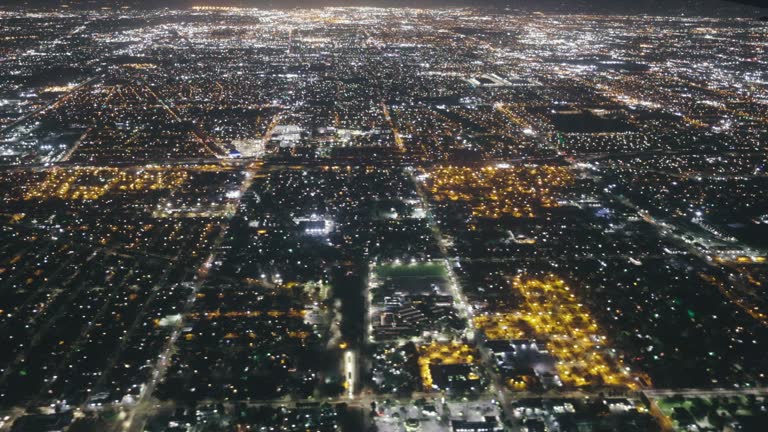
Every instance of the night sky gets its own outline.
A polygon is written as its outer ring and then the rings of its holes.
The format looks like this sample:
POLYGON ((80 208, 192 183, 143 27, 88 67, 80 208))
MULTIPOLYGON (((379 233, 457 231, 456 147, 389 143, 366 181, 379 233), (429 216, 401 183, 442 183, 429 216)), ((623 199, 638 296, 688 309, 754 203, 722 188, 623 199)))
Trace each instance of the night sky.
POLYGON ((64 5, 87 8, 122 5, 151 8, 164 7, 178 8, 199 5, 219 5, 270 8, 318 7, 323 6, 372 6, 395 7, 453 7, 462 6, 485 7, 500 7, 528 11, 583 13, 596 12, 600 13, 655 14, 663 13, 670 14, 710 15, 756 13, 761 11, 737 4, 768 7, 768 0, 576 0, 121 0, 117 1, 97 0, 4 0, 2 4, 10 6, 45 7, 64 5))

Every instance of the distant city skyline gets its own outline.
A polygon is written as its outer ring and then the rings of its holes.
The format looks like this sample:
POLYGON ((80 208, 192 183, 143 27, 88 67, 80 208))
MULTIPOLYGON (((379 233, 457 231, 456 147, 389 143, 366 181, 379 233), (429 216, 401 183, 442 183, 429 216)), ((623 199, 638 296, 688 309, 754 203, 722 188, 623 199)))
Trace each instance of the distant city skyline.
POLYGON ((101 0, 9 0, 7 5, 19 5, 31 7, 48 7, 58 5, 68 5, 80 7, 110 7, 121 4, 137 7, 153 8, 162 7, 188 7, 200 5, 220 5, 246 7, 279 8, 336 6, 416 7, 491 7, 550 12, 562 11, 573 12, 644 13, 689 13, 693 14, 744 13, 756 13, 768 7, 764 0, 597 0, 482 0, 478 1, 456 0, 209 0, 205 1, 191 0, 127 0, 102 2, 101 0))

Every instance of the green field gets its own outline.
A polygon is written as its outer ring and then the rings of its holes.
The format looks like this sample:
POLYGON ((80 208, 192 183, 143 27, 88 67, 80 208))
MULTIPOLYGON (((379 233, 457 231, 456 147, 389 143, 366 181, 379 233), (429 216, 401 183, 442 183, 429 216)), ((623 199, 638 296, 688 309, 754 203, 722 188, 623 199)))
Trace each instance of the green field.
POLYGON ((675 413, 676 408, 685 410, 690 414, 695 424, 702 430, 721 430, 722 426, 738 416, 747 417, 759 416, 755 420, 761 423, 764 419, 760 407, 764 406, 764 398, 757 399, 753 397, 733 396, 716 398, 706 397, 689 397, 673 396, 657 400, 657 404, 665 416, 673 419, 677 430, 682 431, 687 430, 677 420, 675 413))
POLYGON ((377 276, 382 279, 411 278, 440 278, 447 279, 447 273, 444 265, 440 262, 430 262, 426 263, 406 264, 391 264, 379 265, 375 267, 374 271, 377 276))

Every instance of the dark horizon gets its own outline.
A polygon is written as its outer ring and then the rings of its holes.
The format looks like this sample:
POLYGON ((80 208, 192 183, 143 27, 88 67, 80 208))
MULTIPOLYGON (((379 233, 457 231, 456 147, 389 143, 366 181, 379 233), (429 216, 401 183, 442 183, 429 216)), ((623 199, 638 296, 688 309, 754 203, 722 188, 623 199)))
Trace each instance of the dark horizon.
POLYGON ((724 13, 730 15, 749 15, 763 13, 768 6, 764 0, 648 0, 626 1, 598 0, 485 0, 477 1, 455 0, 167 0, 163 1, 141 0, 102 1, 97 0, 10 0, 0 7, 48 8, 65 6, 77 9, 95 9, 107 7, 117 8, 122 7, 153 9, 165 8, 180 9, 198 6, 210 6, 281 9, 290 8, 345 7, 425 8, 457 7, 490 8, 528 12, 559 13, 596 13, 619 14, 673 14, 717 16, 724 13))

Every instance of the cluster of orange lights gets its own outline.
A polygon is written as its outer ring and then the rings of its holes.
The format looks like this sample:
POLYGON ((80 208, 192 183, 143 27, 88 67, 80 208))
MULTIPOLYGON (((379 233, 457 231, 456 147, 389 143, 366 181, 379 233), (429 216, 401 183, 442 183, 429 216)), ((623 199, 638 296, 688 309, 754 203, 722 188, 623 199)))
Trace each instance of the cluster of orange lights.
POLYGON ((473 168, 469 167, 439 167, 431 172, 427 185, 434 201, 455 201, 471 203, 473 216, 485 218, 498 218, 503 216, 524 217, 535 217, 535 207, 557 207, 556 191, 573 183, 573 175, 566 167, 544 165, 534 167, 526 166, 473 168))
MULTIPOLYGON (((443 343, 433 342, 430 344, 420 346, 418 362, 422 381, 424 389, 428 391, 432 389, 433 381, 430 369, 430 365, 437 364, 454 365, 452 364, 464 364, 468 365, 475 364, 477 357, 476 351, 469 345, 457 342, 443 343)), ((468 379, 479 379, 479 377, 471 374, 468 379)))
POLYGON ((51 170, 44 181, 37 185, 33 185, 24 196, 25 199, 46 199, 55 198, 67 200, 97 200, 112 190, 125 192, 170 189, 178 188, 187 181, 189 175, 187 171, 175 170, 146 169, 134 172, 123 170, 116 168, 106 167, 102 168, 90 168, 56 169, 51 170))
POLYGON ((621 365, 621 360, 615 360, 607 355, 606 337, 601 334, 594 319, 563 280, 551 275, 540 279, 515 276, 511 281, 512 287, 522 295, 524 301, 519 310, 502 313, 494 313, 479 315, 474 318, 474 325, 490 339, 542 338, 546 340, 546 348, 556 360, 556 370, 564 384, 576 387, 592 385, 621 386, 632 388, 636 386, 628 372, 621 365))

